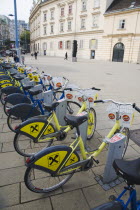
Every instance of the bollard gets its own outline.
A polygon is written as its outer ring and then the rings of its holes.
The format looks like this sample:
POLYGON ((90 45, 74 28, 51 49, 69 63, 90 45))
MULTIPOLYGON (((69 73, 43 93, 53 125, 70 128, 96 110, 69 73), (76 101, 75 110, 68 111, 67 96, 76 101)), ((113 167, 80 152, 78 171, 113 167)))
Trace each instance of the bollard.
POLYGON ((111 182, 115 180, 117 177, 116 173, 112 165, 114 160, 117 159, 121 159, 122 157, 122 155, 123 151, 126 138, 126 136, 124 136, 124 135, 120 133, 116 133, 111 139, 108 139, 109 146, 108 151, 107 159, 104 171, 103 178, 103 184, 106 184, 111 182))

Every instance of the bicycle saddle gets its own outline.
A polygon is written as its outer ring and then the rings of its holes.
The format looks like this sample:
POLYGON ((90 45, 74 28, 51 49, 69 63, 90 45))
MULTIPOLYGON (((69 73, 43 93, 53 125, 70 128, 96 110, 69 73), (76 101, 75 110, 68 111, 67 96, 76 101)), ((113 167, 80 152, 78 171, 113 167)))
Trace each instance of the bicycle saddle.
POLYGON ((9 73, 11 74, 9 75, 13 76, 17 74, 16 72, 9 73))
POLYGON ((115 170, 118 175, 123 177, 123 178, 128 181, 126 182, 130 185, 135 185, 133 184, 140 185, 140 158, 139 158, 135 160, 126 161, 128 160, 116 159, 115 161, 114 159, 113 166, 115 170))
POLYGON ((44 108, 49 112, 55 109, 59 104, 59 102, 56 102, 52 104, 53 105, 48 106, 44 104, 44 108))
POLYGON ((20 81, 25 78, 23 77, 15 76, 14 78, 19 81, 20 81))
POLYGON ((42 92, 42 90, 38 90, 34 91, 32 90, 27 91, 32 95, 32 96, 37 95, 42 92))
POLYGON ((23 89, 26 90, 28 90, 34 86, 29 85, 25 86, 23 84, 23 89))
POLYGON ((81 124, 87 120, 87 116, 83 115, 85 116, 76 116, 66 115, 64 118, 64 119, 68 124, 74 126, 72 127, 77 127, 81 124))

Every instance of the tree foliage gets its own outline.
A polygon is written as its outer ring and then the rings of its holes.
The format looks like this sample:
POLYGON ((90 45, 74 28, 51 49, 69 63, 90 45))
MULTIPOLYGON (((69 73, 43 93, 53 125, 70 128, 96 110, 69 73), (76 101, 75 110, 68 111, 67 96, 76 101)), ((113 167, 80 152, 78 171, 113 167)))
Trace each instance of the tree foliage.
POLYGON ((30 31, 25 30, 21 33, 20 37, 21 45, 26 44, 24 43, 29 44, 30 44, 30 31))

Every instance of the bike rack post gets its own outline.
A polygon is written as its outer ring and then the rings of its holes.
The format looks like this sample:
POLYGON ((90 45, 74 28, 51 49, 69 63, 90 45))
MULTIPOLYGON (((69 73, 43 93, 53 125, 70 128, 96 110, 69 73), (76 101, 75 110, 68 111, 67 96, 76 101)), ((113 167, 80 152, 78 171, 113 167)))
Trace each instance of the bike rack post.
POLYGON ((58 101, 59 103, 59 104, 56 108, 56 113, 58 120, 60 124, 60 125, 65 126, 66 125, 66 121, 64 119, 65 114, 66 116, 67 102, 65 99, 62 99, 58 101))
POLYGON ((116 133, 112 138, 107 140, 109 144, 107 159, 104 171, 103 178, 103 184, 107 184, 115 180, 117 177, 116 173, 112 165, 114 160, 117 159, 121 159, 122 157, 122 155, 125 143, 126 137, 126 136, 120 133, 116 133))
POLYGON ((44 94, 44 104, 50 106, 52 105, 53 101, 53 94, 52 90, 48 90, 50 91, 45 91, 44 94))
MULTIPOLYGON (((83 123, 79 126, 80 132, 80 134, 82 138, 84 145, 86 144, 87 138, 87 128, 88 124, 86 120, 84 123, 83 123)), ((84 115, 88 117, 88 114, 84 115)))

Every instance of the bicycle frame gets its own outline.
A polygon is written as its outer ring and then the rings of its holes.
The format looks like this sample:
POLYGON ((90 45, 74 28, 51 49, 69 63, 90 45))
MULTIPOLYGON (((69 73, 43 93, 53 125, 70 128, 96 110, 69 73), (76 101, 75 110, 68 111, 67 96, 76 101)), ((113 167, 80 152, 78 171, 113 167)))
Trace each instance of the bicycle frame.
POLYGON ((122 206, 123 206, 123 210, 127 209, 128 205, 131 204, 131 209, 135 210, 139 210, 140 208, 140 201, 137 201, 136 190, 132 188, 129 189, 128 187, 127 188, 123 190, 121 194, 120 194, 116 200, 117 201, 121 202, 122 206), (129 190, 129 197, 127 201, 126 202, 125 204, 124 201, 120 198, 124 197, 122 196, 129 190))
MULTIPOLYGON (((72 148, 72 151, 68 157, 64 162, 59 171, 58 170, 58 174, 60 174, 72 171, 81 167, 82 167, 83 163, 84 164, 86 163, 82 161, 85 160, 90 160, 93 156, 93 158, 98 156, 102 151, 107 144, 106 142, 103 142, 100 146, 98 150, 90 152, 87 152, 85 149, 83 141, 81 137, 82 136, 78 136, 74 142, 71 142, 73 143, 69 146, 72 148), (63 172, 60 171, 62 170, 65 165, 65 164, 72 154, 76 149, 79 145, 81 155, 83 160, 78 162, 78 163, 75 164, 75 166, 77 165, 77 167, 75 167, 73 169, 73 165, 70 166, 68 170, 67 169, 63 172), (88 158, 87 155, 90 155, 88 158)), ((117 119, 113 127, 107 136, 107 138, 111 138, 118 129, 120 129, 120 121, 118 120, 117 119)))
MULTIPOLYGON (((53 139, 57 138, 51 135, 51 137, 48 137, 42 140, 40 137, 41 137, 43 133, 51 122, 54 121, 54 124, 58 132, 64 128, 66 128, 62 131, 66 133, 70 131, 72 128, 70 125, 62 126, 60 125, 57 117, 55 111, 53 111, 50 115, 48 119, 47 118, 48 123, 46 127, 45 127, 43 131, 40 135, 39 140, 38 138, 38 142, 42 142, 43 141, 52 139, 53 137, 53 139)), ((86 102, 83 102, 82 107, 79 109, 78 114, 82 112, 86 109, 86 102)), ((48 133, 47 137, 49 135, 48 133)))

